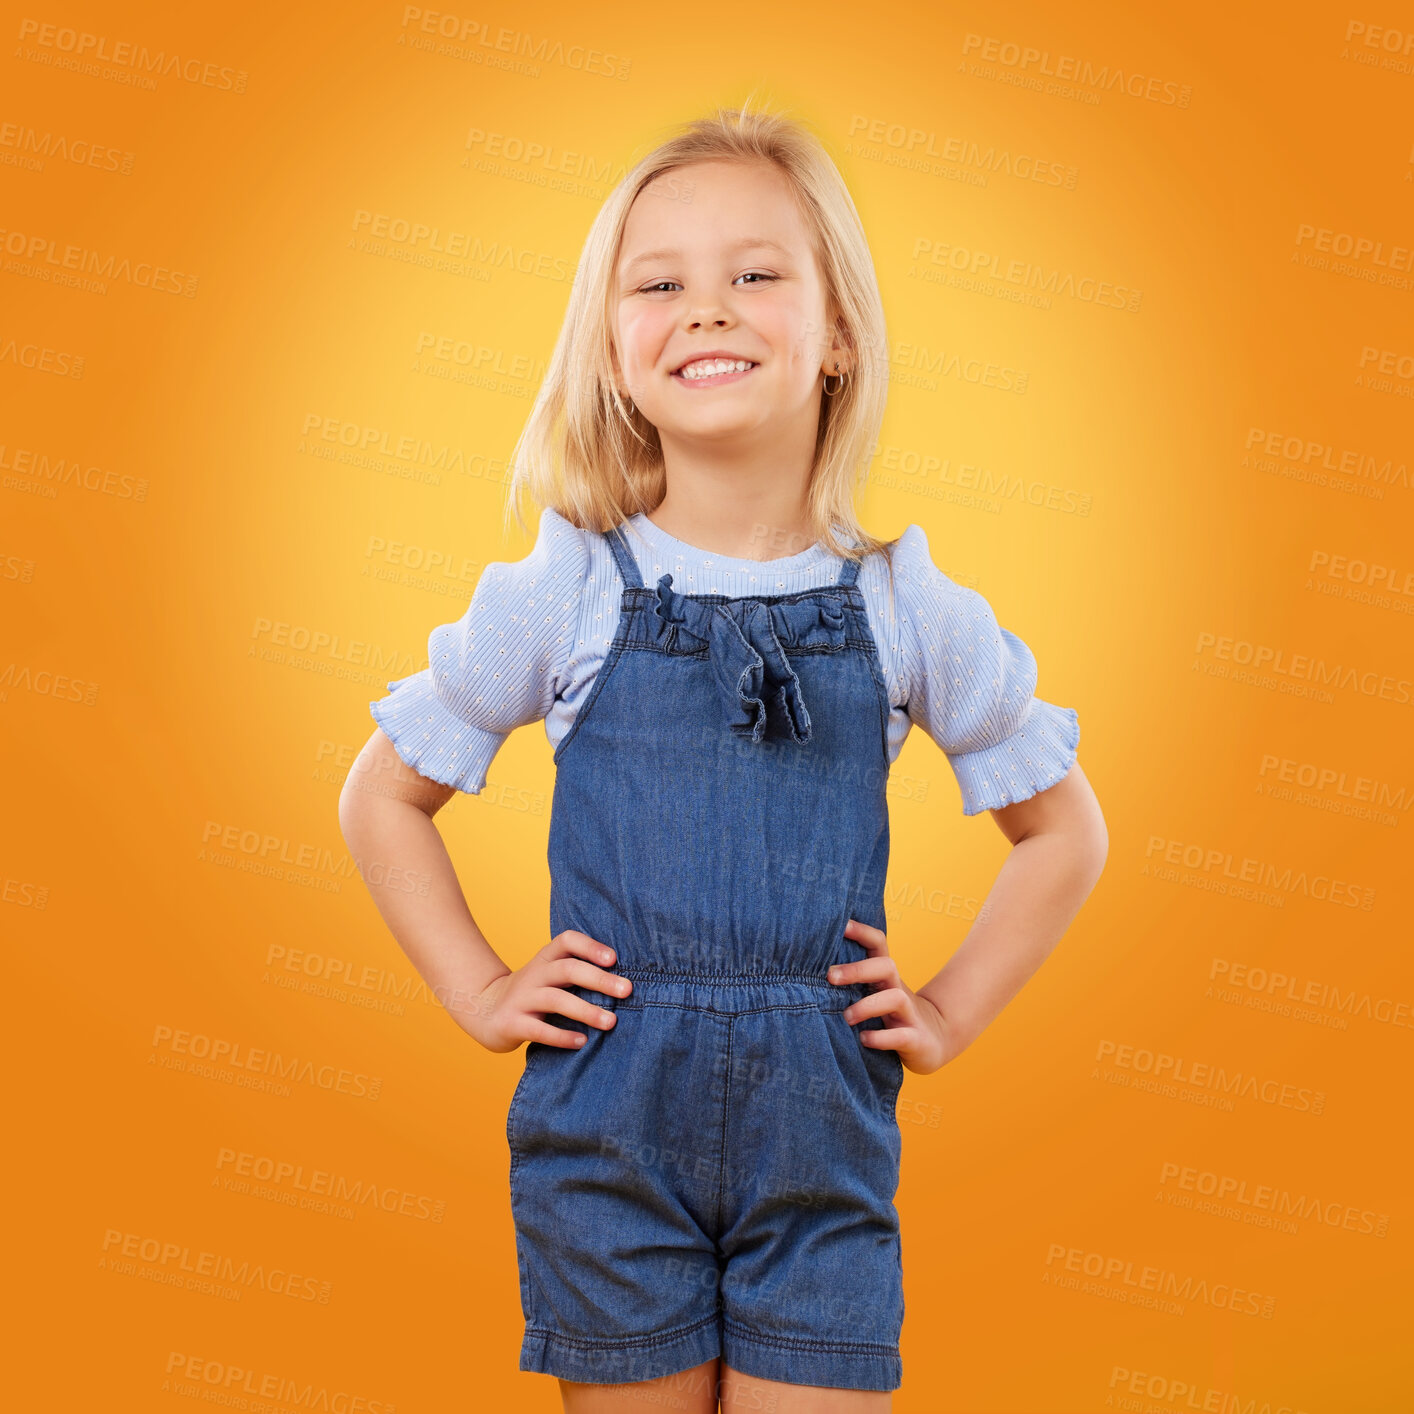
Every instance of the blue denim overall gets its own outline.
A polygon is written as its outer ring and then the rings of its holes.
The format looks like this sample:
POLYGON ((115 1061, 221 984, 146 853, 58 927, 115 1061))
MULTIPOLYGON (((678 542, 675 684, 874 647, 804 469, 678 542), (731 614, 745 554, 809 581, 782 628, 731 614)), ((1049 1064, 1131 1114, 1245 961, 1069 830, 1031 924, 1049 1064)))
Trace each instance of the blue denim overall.
POLYGON ((619 627, 590 693, 559 748, 549 838, 551 936, 572 928, 616 950, 610 970, 633 980, 627 999, 574 985, 569 990, 616 1015, 608 1031, 554 1013, 546 1019, 587 1035, 578 1051, 531 1042, 506 1123, 525 1332, 519 1367, 582 1382, 627 1383, 677 1373, 720 1355, 737 1372, 796 1384, 890 1391, 901 1384, 902 1266, 896 1206, 900 1139, 895 1108, 904 1068, 897 1052, 866 1049, 854 1032, 883 1027, 880 1017, 850 1025, 840 1013, 875 988, 829 984, 828 967, 868 956, 843 930, 849 917, 882 929, 889 836, 886 800, 888 692, 857 581, 860 562, 846 558, 836 585, 791 594, 734 598, 676 593, 669 573, 647 590, 620 527, 607 533, 624 584, 619 627))

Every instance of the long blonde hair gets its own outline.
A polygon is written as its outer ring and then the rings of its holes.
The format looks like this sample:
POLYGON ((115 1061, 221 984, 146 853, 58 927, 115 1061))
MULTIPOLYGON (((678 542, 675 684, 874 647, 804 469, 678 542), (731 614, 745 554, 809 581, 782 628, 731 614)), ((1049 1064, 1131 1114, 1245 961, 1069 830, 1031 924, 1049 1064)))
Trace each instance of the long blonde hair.
POLYGON ((854 514, 853 491, 864 484, 883 418, 889 385, 885 317, 871 254, 856 207, 833 160, 816 137, 788 117, 750 108, 748 104, 693 121, 641 159, 614 188, 591 225, 575 274, 564 322, 534 405, 512 454, 505 528, 512 512, 524 533, 528 528, 519 505, 523 492, 580 528, 604 532, 635 514, 656 509, 667 489, 658 433, 637 408, 625 403, 615 383, 611 350, 613 275, 629 210, 640 192, 655 179, 691 163, 712 160, 768 161, 782 170, 811 229, 828 307, 835 310, 841 341, 854 357, 837 395, 823 396, 815 461, 806 491, 809 530, 832 554, 862 556, 892 545, 866 532, 854 514))

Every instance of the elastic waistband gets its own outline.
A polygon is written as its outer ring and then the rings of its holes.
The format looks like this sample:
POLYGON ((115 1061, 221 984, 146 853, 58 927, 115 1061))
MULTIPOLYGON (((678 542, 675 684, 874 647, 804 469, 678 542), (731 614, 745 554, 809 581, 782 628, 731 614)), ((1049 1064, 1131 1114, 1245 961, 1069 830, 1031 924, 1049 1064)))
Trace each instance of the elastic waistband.
POLYGON ((569 989, 609 1012, 652 1006, 674 1007, 732 1015, 764 1010, 797 1009, 841 1011, 876 990, 871 983, 831 984, 825 976, 798 972, 718 974, 664 972, 631 967, 611 969, 634 984, 630 996, 622 998, 577 985, 569 989))

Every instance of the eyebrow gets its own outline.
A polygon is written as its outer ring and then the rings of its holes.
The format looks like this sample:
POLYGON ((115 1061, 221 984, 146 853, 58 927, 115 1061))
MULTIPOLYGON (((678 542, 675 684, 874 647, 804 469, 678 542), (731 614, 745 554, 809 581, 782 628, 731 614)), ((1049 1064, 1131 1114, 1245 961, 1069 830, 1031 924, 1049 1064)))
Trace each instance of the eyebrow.
MULTIPOLYGON (((752 236, 743 238, 731 244, 728 249, 733 252, 749 249, 770 249, 788 257, 793 253, 782 244, 769 238, 752 236)), ((679 257, 682 252, 676 249, 668 248, 639 253, 621 267, 624 274, 638 265, 646 262, 679 257)))

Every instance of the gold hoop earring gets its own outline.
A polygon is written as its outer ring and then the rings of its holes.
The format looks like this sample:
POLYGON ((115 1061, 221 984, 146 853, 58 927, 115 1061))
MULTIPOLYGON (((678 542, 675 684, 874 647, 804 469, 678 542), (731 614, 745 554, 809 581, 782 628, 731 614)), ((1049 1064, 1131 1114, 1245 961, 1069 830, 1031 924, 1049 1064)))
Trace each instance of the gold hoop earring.
POLYGON ((836 389, 832 390, 828 387, 829 375, 826 375, 823 382, 823 387, 824 391, 827 396, 834 396, 840 392, 846 380, 845 375, 839 374, 839 365, 837 361, 835 364, 835 373, 839 380, 836 389))

